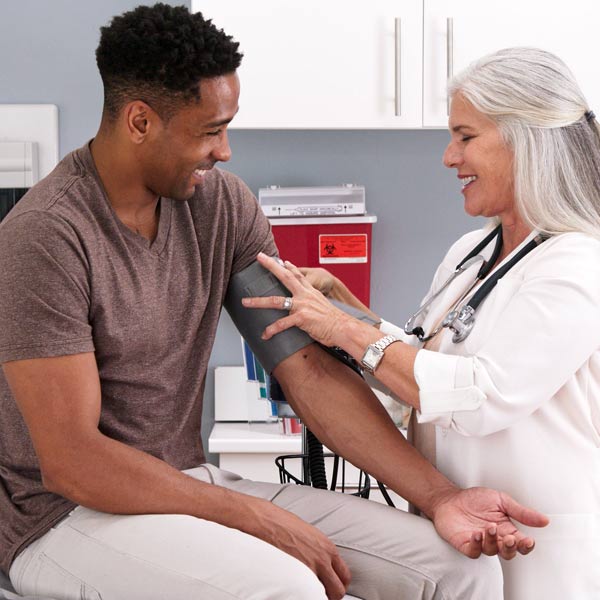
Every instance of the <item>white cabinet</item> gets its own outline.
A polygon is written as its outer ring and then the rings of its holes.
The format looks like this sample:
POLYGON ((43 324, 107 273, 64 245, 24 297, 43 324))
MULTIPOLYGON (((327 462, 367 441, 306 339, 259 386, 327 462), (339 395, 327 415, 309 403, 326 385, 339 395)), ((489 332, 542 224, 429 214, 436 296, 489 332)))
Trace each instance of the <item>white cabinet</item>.
POLYGON ((423 126, 443 126, 447 125, 446 76, 449 61, 456 74, 472 61, 495 50, 512 46, 534 46, 553 52, 563 59, 573 72, 592 108, 600 107, 600 81, 597 62, 598 50, 598 19, 600 15, 600 4, 591 0, 572 0, 559 2, 555 0, 506 0, 499 4, 478 0, 424 0, 423 75, 423 126))
POLYGON ((571 67, 592 107, 600 111, 600 79, 597 75, 597 25, 600 15, 600 4, 591 0, 509 0, 499 3, 470 0, 350 0, 192 0, 192 10, 202 12, 236 39, 245 55, 240 72, 242 87, 239 113, 232 125, 239 128, 395 129, 402 128, 445 127, 447 123, 446 81, 449 67, 456 73, 474 59, 500 48, 518 45, 538 46, 556 53, 571 67))
POLYGON ((349 0, 192 0, 192 10, 201 12, 238 41, 245 55, 239 72, 242 86, 239 112, 231 126, 245 128, 379 128, 420 127, 422 107, 421 91, 422 69, 422 0, 371 0, 367 3, 349 0))

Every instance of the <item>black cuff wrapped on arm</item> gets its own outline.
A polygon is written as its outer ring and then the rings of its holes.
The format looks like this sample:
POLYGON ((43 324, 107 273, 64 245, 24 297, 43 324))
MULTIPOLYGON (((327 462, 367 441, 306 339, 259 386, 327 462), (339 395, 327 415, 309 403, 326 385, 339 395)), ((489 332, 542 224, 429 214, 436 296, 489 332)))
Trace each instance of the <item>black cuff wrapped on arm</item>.
POLYGON ((234 323, 267 373, 271 374, 277 365, 292 354, 314 342, 312 338, 305 332, 295 327, 279 333, 268 340, 261 339, 262 334, 267 326, 288 314, 286 310, 268 309, 254 309, 243 307, 241 300, 245 297, 291 296, 290 293, 277 278, 257 262, 253 262, 246 268, 232 276, 229 283, 224 305, 234 323))

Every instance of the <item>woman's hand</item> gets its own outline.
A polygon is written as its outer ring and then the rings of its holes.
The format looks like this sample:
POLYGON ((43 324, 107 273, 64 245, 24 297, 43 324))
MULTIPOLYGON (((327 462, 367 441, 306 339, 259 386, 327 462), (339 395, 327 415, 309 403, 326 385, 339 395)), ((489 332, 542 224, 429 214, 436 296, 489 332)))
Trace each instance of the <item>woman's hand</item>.
POLYGON ((296 271, 305 277, 310 284, 328 298, 335 286, 336 279, 328 270, 321 268, 314 268, 302 267, 297 269, 290 263, 286 262, 286 266, 293 267, 292 271, 296 271))
MULTIPOLYGON (((266 328, 262 336, 263 339, 268 339, 280 332, 292 327, 298 327, 304 330, 315 340, 326 346, 342 346, 340 336, 346 323, 353 319, 350 316, 333 306, 322 293, 313 287, 299 269, 288 262, 284 268, 277 260, 260 253, 257 257, 258 262, 276 276, 279 280, 291 292, 292 304, 289 315, 278 320, 266 328)), ((283 310, 285 297, 281 296, 245 298, 241 301, 246 308, 266 308, 283 310)))
POLYGON ((328 298, 342 303, 355 308, 370 316, 375 323, 379 323, 381 321, 380 317, 358 299, 341 280, 325 269, 321 268, 309 268, 305 267, 299 268, 294 267, 291 263, 286 262, 286 267, 299 276, 304 275, 309 283, 328 298))

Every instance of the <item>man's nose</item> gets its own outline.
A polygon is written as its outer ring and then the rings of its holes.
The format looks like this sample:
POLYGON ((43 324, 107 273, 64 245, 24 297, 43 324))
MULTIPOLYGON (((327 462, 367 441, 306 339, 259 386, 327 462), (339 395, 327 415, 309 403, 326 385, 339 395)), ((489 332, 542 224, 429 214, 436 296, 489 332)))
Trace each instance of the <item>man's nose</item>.
POLYGON ((228 138, 228 132, 225 130, 220 137, 219 143, 213 151, 213 155, 216 160, 222 162, 226 162, 230 160, 232 154, 228 138))

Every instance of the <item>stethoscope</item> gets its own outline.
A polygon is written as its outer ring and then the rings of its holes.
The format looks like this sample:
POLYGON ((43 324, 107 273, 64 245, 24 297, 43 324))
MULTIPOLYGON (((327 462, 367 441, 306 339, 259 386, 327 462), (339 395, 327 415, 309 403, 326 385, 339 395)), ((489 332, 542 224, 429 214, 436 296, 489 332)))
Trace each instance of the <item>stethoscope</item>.
POLYGON ((478 307, 504 275, 521 259, 548 238, 540 234, 536 236, 525 245, 515 256, 492 275, 462 307, 460 305, 478 282, 486 278, 495 264, 500 254, 503 244, 501 224, 482 240, 456 267, 454 271, 437 292, 427 299, 405 324, 404 330, 406 334, 416 336, 422 342, 426 342, 434 337, 444 328, 448 328, 453 332, 452 343, 460 343, 467 338, 475 323, 474 313, 478 307), (427 336, 421 326, 414 326, 416 318, 426 310, 454 280, 460 274, 479 262, 483 263, 479 270, 474 282, 460 297, 453 305, 444 320, 427 336), (490 259, 486 262, 480 252, 490 244, 495 238, 495 246, 490 259))

